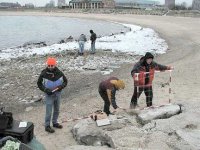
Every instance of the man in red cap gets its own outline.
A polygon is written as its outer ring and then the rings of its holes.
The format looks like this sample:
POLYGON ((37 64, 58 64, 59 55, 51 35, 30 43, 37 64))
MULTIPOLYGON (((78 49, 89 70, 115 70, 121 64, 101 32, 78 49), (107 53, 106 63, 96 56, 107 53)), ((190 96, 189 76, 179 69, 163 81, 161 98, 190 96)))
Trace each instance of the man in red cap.
POLYGON ((52 121, 53 127, 61 129, 63 127, 57 121, 59 114, 60 105, 60 101, 61 93, 62 89, 66 87, 68 81, 67 80, 65 76, 56 66, 56 59, 51 57, 47 59, 47 68, 44 69, 41 73, 38 80, 37 84, 40 90, 44 92, 45 93, 46 107, 45 126, 45 131, 52 133, 56 131, 52 128, 50 126, 52 110, 54 108, 52 121))

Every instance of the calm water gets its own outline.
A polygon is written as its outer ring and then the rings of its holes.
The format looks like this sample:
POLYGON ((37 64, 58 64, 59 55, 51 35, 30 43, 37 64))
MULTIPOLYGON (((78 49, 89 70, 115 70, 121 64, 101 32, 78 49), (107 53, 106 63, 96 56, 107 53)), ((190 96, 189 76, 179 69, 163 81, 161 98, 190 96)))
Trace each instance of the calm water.
POLYGON ((118 24, 102 21, 85 20, 79 19, 59 17, 53 17, 31 16, 0 16, 0 49, 18 46, 24 44, 25 42, 36 41, 45 41, 48 43, 46 44, 51 44, 56 43, 62 39, 71 36, 75 38, 76 38, 82 33, 86 34, 89 38, 89 30, 92 29, 96 32, 98 36, 101 35, 108 35, 112 33, 118 33, 122 31, 128 31, 128 28, 118 24))

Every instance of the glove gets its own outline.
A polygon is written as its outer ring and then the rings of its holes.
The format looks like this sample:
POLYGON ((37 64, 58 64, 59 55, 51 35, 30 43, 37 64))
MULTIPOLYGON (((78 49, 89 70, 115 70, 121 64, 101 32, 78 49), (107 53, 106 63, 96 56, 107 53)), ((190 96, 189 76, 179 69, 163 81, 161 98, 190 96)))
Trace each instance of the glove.
POLYGON ((61 85, 57 87, 59 92, 60 91, 63 89, 63 86, 61 85))
POLYGON ((113 105, 113 107, 116 111, 117 108, 120 108, 116 105, 117 104, 113 105))
POLYGON ((47 88, 43 91, 48 95, 52 95, 53 94, 51 90, 47 88))
POLYGON ((169 70, 174 70, 174 67, 172 66, 168 66, 169 70))

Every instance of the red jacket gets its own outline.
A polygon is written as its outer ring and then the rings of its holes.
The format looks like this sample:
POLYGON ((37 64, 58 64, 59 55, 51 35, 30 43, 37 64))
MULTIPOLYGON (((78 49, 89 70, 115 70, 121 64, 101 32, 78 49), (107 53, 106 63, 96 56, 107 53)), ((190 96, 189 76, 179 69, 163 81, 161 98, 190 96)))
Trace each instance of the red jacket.
POLYGON ((162 65, 159 64, 153 61, 152 62, 149 66, 149 76, 147 77, 146 73, 147 71, 146 72, 147 68, 147 64, 146 66, 145 61, 146 60, 142 59, 140 61, 135 64, 131 72, 131 74, 134 80, 134 86, 146 87, 151 86, 152 86, 152 80, 153 82, 155 70, 163 71, 166 70, 170 70, 170 67, 162 65), (147 78, 149 78, 147 83, 145 83, 145 79, 147 78))

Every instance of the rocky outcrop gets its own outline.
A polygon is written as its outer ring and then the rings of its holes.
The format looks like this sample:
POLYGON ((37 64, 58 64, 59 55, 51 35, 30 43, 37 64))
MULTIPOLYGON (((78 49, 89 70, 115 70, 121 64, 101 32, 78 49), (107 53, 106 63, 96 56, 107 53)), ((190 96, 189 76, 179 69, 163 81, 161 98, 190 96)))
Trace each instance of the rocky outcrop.
MULTIPOLYGON (((82 120, 75 125, 72 130, 74 137, 80 145, 95 146, 98 150, 99 146, 103 146, 101 150, 104 150, 105 146, 115 149, 121 150, 148 149, 160 149, 161 147, 166 150, 177 149, 187 149, 196 150, 200 147, 199 138, 200 140, 199 123, 196 118, 200 115, 198 111, 192 118, 192 113, 188 112, 184 112, 176 116, 181 110, 179 105, 172 104, 157 108, 144 110, 138 110, 137 113, 124 112, 120 114, 114 115, 110 115, 109 118, 111 124, 106 126, 97 127, 96 122, 90 119, 82 120), (149 112, 149 117, 152 119, 146 119, 144 122, 147 123, 143 126, 139 123, 135 122, 140 114, 144 114, 144 112, 149 112), (151 117, 155 112, 159 113, 158 118, 151 117), (149 123, 145 122, 148 120, 149 123)), ((93 150, 92 147, 87 147, 79 146, 80 150, 85 148, 89 150, 93 150)))
POLYGON ((110 148, 103 146, 105 147, 101 146, 102 147, 98 146, 100 147, 88 146, 81 145, 77 145, 75 146, 70 146, 65 148, 64 150, 112 150, 112 148, 110 148))
POLYGON ((36 41, 32 41, 34 42, 28 42, 24 43, 22 47, 25 48, 37 48, 47 46, 46 42, 42 41, 37 41, 39 42, 36 41))
POLYGON ((168 104, 170 105, 166 105, 154 108, 150 108, 143 110, 141 110, 137 117, 138 121, 142 124, 144 125, 145 124, 151 121, 152 120, 159 119, 163 119, 168 118, 181 112, 181 106, 180 106, 176 104, 168 104))
POLYGON ((65 38, 59 41, 58 43, 60 44, 70 42, 71 42, 75 39, 71 36, 67 37, 69 38, 65 38))
POLYGON ((128 119, 124 117, 110 116, 110 119, 111 125, 99 127, 97 127, 96 122, 89 118, 90 119, 86 119, 82 120, 73 127, 72 132, 75 138, 79 144, 97 146, 103 146, 105 145, 109 147, 115 148, 115 144, 112 138, 111 137, 111 131, 118 130, 131 125, 131 124, 128 119))
POLYGON ((177 136, 187 143, 188 147, 188 148, 198 150, 196 149, 200 149, 200 130, 196 130, 198 129, 194 130, 177 130, 176 132, 177 136))

